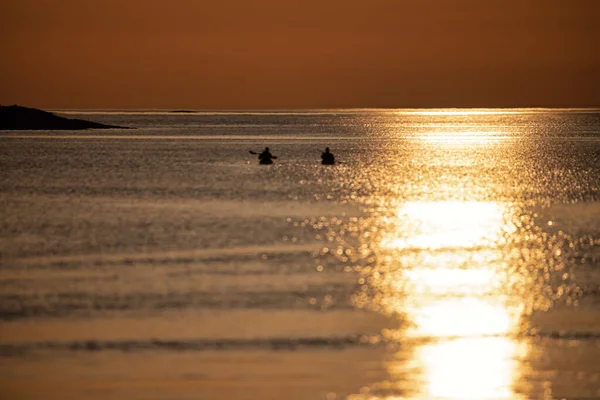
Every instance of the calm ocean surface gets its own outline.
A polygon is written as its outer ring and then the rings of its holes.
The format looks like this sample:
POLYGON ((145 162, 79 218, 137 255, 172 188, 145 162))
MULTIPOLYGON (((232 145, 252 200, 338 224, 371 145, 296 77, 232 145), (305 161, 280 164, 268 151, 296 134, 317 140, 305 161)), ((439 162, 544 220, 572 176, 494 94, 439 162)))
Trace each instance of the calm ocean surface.
POLYGON ((505 110, 323 110, 292 112, 60 112, 65 116, 136 128, 87 131, 0 131, 0 399, 320 399, 333 400, 462 399, 600 399, 600 110, 505 110), (273 166, 260 166, 250 151, 260 151, 267 145, 278 158, 273 166), (320 153, 328 145, 340 164, 320 166, 320 153))

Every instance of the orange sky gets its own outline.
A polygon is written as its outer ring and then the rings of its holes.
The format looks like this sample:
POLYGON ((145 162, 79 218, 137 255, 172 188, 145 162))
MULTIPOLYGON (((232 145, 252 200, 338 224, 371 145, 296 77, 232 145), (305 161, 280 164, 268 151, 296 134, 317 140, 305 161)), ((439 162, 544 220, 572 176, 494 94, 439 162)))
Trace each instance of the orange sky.
POLYGON ((0 103, 49 108, 300 108, 341 107, 600 106, 600 0, 304 0, 0 0, 0 103))

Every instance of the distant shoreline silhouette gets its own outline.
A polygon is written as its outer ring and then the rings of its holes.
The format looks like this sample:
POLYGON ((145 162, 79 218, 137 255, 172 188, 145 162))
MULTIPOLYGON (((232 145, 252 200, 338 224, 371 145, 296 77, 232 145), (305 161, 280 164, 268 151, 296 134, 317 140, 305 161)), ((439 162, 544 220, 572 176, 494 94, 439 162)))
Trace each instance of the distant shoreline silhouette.
POLYGON ((0 130, 74 130, 97 129, 129 129, 131 128, 103 124, 79 119, 71 119, 58 116, 52 113, 37 109, 14 105, 11 106, 0 106, 0 130))

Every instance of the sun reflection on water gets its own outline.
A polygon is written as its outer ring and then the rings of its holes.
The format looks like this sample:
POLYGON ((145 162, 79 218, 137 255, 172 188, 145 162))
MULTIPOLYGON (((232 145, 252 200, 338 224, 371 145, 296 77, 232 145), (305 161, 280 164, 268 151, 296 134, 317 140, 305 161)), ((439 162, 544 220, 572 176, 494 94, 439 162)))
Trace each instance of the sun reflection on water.
MULTIPOLYGON (((393 355, 386 363, 388 379, 370 383, 349 400, 431 399, 520 399, 539 390, 530 387, 531 361, 537 345, 531 336, 560 335, 564 323, 543 314, 558 307, 576 305, 582 291, 574 279, 576 257, 584 264, 582 248, 593 245, 589 239, 574 241, 574 234, 561 230, 551 209, 556 209, 547 193, 558 180, 538 166, 530 167, 531 150, 538 151, 538 144, 526 140, 537 133, 523 126, 521 117, 476 118, 478 113, 490 113, 494 110, 427 110, 410 131, 399 128, 381 133, 399 140, 386 142, 377 151, 386 160, 360 173, 366 184, 350 184, 366 215, 337 228, 329 226, 327 252, 335 254, 346 271, 359 273, 357 288, 352 295, 352 304, 359 308, 380 313, 389 318, 389 324, 375 340, 380 340, 393 355), (336 243, 337 249, 330 251, 331 243, 336 243)), ((550 163, 557 172, 560 164, 550 163)))
POLYGON ((402 205, 397 214, 397 226, 394 232, 384 240, 383 247, 402 249, 417 249, 468 248, 478 245, 485 245, 496 241, 502 232, 502 226, 506 205, 494 202, 458 201, 435 201, 433 202, 409 202, 402 205))
POLYGON ((433 110, 411 111, 412 114, 427 116, 465 116, 488 115, 498 115, 517 114, 521 114, 528 111, 525 109, 504 109, 500 110, 488 109, 431 109, 433 110))
POLYGON ((471 146, 474 145, 487 145, 511 139, 511 137, 500 132, 488 131, 464 131, 460 132, 454 131, 433 131, 417 136, 421 141, 434 144, 455 144, 462 145, 467 144, 471 146))
POLYGON ((517 376, 517 362, 515 358, 519 350, 519 345, 511 339, 506 337, 480 337, 478 338, 464 338, 423 346, 417 351, 416 358, 421 361, 426 381, 421 390, 424 398, 488 399, 516 398, 511 387, 517 376))
MULTIPOLYGON (((494 399, 517 397, 512 388, 519 373, 516 360, 519 344, 510 336, 518 331, 522 309, 518 302, 512 301, 504 289, 508 284, 508 270, 498 246, 506 235, 514 232, 514 228, 506 222, 511 204, 492 202, 460 201, 421 201, 404 203, 390 222, 387 236, 381 241, 381 251, 391 254, 398 266, 385 276, 374 282, 382 296, 377 300, 387 312, 403 316, 408 323, 394 336, 404 340, 418 340, 412 362, 421 373, 420 385, 409 390, 411 398, 494 399)), ((398 380, 406 366, 404 361, 390 361, 388 368, 390 375, 398 380)))

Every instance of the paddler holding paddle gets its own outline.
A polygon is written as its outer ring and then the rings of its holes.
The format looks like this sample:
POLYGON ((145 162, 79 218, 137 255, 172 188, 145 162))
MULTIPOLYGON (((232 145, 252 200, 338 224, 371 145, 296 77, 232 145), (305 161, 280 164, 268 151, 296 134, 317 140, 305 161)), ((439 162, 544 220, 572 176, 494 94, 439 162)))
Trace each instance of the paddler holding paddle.
POLYGON ((255 152, 251 151, 249 151, 250 153, 255 155, 258 154, 259 164, 267 165, 272 164, 273 164, 273 159, 277 159, 277 157, 272 155, 269 150, 269 146, 268 148, 267 146, 263 152, 259 154, 255 152))

